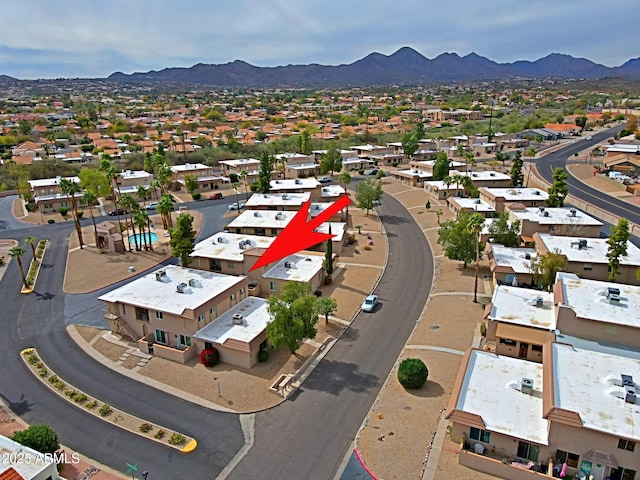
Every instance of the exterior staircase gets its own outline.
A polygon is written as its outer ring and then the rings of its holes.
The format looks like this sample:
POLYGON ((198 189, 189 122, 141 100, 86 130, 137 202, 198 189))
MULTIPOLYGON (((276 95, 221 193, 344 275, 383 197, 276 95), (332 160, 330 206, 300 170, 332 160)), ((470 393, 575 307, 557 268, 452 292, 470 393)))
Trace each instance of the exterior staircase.
POLYGON ((123 333, 127 336, 131 338, 135 343, 143 337, 136 331, 126 320, 120 317, 115 322, 123 333))

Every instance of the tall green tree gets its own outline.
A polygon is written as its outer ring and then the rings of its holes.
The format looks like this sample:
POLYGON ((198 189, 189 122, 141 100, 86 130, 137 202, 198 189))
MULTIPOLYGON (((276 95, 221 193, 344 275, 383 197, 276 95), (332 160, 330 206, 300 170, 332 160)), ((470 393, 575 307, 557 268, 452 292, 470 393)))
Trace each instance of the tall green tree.
POLYGON ((280 296, 271 295, 268 300, 268 310, 272 320, 266 327, 266 337, 275 349, 285 345, 293 355, 299 347, 299 343, 306 338, 313 338, 316 334, 316 327, 318 316, 317 303, 318 299, 313 295, 309 284, 300 282, 287 282, 283 284, 280 296))
POLYGON ((358 207, 366 210, 366 215, 369 215, 369 210, 374 208, 379 201, 382 195, 382 182, 378 180, 373 180, 370 179, 359 182, 356 186, 355 196, 358 207))
POLYGON ((611 227, 611 233, 607 240, 608 247, 607 256, 609 263, 609 274, 608 279, 613 282, 619 274, 620 258, 626 256, 628 243, 630 237, 629 222, 625 217, 620 218, 616 226, 611 227))
POLYGON ((419 146, 419 142, 415 135, 415 132, 408 132, 403 136, 401 141, 403 149, 404 155, 410 158, 414 158, 413 157, 419 146))
POLYGON ((198 190, 198 182, 197 177, 191 174, 186 174, 184 177, 185 186, 189 194, 190 193, 191 194, 198 190))
POLYGON ((585 116, 579 116, 575 118, 575 123, 579 128, 580 126, 581 131, 583 131, 586 125, 587 121, 587 117, 585 116))
POLYGON ((506 247, 517 247, 520 243, 520 239, 521 223, 519 219, 510 224, 508 220, 508 211, 504 211, 499 213, 497 217, 493 219, 488 228, 489 236, 491 243, 500 244, 506 247))
POLYGON ((433 174, 434 180, 443 180, 449 173, 450 166, 450 162, 446 152, 439 152, 436 157, 433 167, 433 174))
POLYGON ((92 192, 97 197, 106 197, 110 191, 109 180, 105 172, 91 168, 82 168, 78 174, 80 180, 80 184, 83 189, 92 192))
POLYGON ((145 209, 138 208, 133 214, 133 220, 134 224, 138 227, 142 241, 145 251, 153 250, 152 244, 150 236, 150 230, 149 225, 150 221, 148 213, 145 209))
POLYGON ((532 258, 529 264, 529 270, 533 277, 535 283, 549 292, 555 281, 556 274, 565 270, 567 263, 567 259, 557 248, 552 252, 548 252, 543 255, 538 255, 532 258))
POLYGON ((335 146, 331 146, 321 157, 320 166, 320 170, 321 174, 325 174, 329 172, 333 175, 335 171, 340 171, 342 167, 342 157, 340 152, 335 146))
POLYGON ((186 213, 181 213, 176 220, 176 226, 169 230, 171 236, 170 241, 170 246, 172 250, 172 255, 180 259, 181 266, 188 267, 192 260, 190 256, 194 249, 195 245, 196 232, 193 229, 193 217, 186 213))
POLYGON ((567 183, 568 175, 563 168, 557 167, 553 173, 553 183, 548 190, 549 197, 545 204, 549 207, 564 207, 564 202, 568 194, 568 185, 567 183))
POLYGON ((109 186, 112 200, 113 201, 117 218, 117 225, 123 245, 124 245, 124 237, 121 225, 118 200, 117 179, 119 171, 112 163, 112 159, 108 154, 104 154, 100 160, 99 169, 100 171, 104 172, 109 182, 109 186))
POLYGON ((449 221, 441 222, 438 231, 438 238, 437 243, 443 247, 445 256, 451 260, 462 261, 464 268, 476 258, 476 239, 474 233, 470 232, 469 225, 472 215, 462 210, 457 218, 449 221))
POLYGON ((94 241, 97 248, 98 245, 98 239, 97 228, 93 211, 93 207, 97 202, 97 197, 94 192, 87 189, 82 191, 82 197, 81 199, 82 203, 88 207, 90 212, 94 233, 94 241))
POLYGON ((58 435, 55 432, 49 425, 39 424, 29 426, 26 430, 18 430, 11 435, 12 440, 42 453, 51 454, 55 453, 60 447, 58 435))
POLYGON ((260 170, 258 176, 257 182, 258 190, 259 191, 265 194, 268 194, 270 190, 270 184, 272 176, 273 166, 273 159, 266 149, 262 151, 260 158, 260 170))
POLYGON ((30 245, 32 252, 34 260, 36 257, 35 243, 37 242, 37 238, 32 236, 29 236, 24 239, 24 245, 30 245))
POLYGON ((311 140, 309 132, 305 128, 297 138, 298 146, 298 151, 305 155, 310 155, 312 151, 312 147, 311 140))
POLYGON ((80 221, 78 215, 78 206, 76 194, 81 192, 81 186, 73 180, 68 178, 62 178, 59 183, 59 187, 62 193, 66 195, 67 199, 71 203, 75 226, 78 236, 80 247, 83 250, 84 244, 80 221))
MULTIPOLYGON (((133 220, 134 216, 134 212, 139 209, 139 205, 130 193, 126 193, 121 195, 120 200, 121 205, 125 209, 124 213, 125 221, 127 224, 127 228, 131 228, 132 230, 135 248, 136 252, 141 250, 139 245, 138 238, 136 234, 135 225, 133 220)), ((132 249, 131 242, 129 239, 129 250, 131 253, 132 249)))
POLYGON ((329 316, 333 314, 337 309, 337 301, 330 297, 320 297, 317 302, 317 306, 318 314, 325 316, 325 324, 328 324, 329 320, 329 316))
POLYGON ((27 287, 27 282, 22 263, 22 257, 25 253, 25 248, 17 244, 8 251, 8 255, 12 258, 16 258, 19 268, 23 285, 27 287))
MULTIPOLYGON (((326 242, 325 259, 325 266, 328 277, 332 275, 334 271, 333 264, 333 250, 332 239, 328 239, 326 242)), ((331 229, 331 225, 329 225, 329 233, 331 236, 332 232, 331 229)))
POLYGON ((520 150, 517 150, 515 153, 512 165, 510 171, 510 178, 511 176, 510 186, 515 187, 524 185, 524 175, 523 170, 524 166, 524 162, 522 158, 522 154, 520 150))

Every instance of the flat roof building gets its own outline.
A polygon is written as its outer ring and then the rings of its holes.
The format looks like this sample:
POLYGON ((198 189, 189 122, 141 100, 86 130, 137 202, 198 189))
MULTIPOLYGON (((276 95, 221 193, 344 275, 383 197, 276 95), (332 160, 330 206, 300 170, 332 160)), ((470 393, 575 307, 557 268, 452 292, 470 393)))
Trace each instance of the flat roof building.
POLYGON ((533 234, 537 232, 575 237, 580 236, 598 238, 603 225, 603 223, 598 220, 575 208, 552 208, 543 206, 535 207, 526 207, 521 204, 517 203, 510 205, 507 209, 510 223, 519 220, 521 224, 520 235, 527 244, 533 242, 533 234))
POLYGON ((549 196, 546 191, 536 188, 523 188, 519 187, 511 188, 500 188, 480 187, 478 190, 480 199, 493 206, 498 213, 502 212, 506 206, 515 203, 520 203, 525 206, 530 207, 536 207, 544 205, 549 196))

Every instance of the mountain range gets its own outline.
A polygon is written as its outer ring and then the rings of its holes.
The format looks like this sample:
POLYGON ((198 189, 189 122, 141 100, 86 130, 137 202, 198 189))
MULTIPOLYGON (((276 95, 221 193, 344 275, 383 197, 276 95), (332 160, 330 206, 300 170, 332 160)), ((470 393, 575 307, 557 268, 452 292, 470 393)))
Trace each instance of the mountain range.
POLYGON ((589 78, 621 77, 640 81, 640 58, 630 60, 618 67, 608 67, 583 58, 575 58, 569 55, 554 53, 535 61, 518 61, 511 63, 498 63, 474 53, 461 57, 455 53, 444 53, 430 60, 410 47, 403 47, 391 55, 372 53, 352 63, 334 66, 316 64, 269 67, 257 67, 240 60, 224 64, 197 64, 189 68, 166 68, 160 71, 138 72, 129 75, 119 72, 109 75, 108 80, 123 82, 162 83, 170 82, 227 87, 330 87, 392 85, 410 85, 505 79, 517 77, 534 78, 550 77, 589 78))

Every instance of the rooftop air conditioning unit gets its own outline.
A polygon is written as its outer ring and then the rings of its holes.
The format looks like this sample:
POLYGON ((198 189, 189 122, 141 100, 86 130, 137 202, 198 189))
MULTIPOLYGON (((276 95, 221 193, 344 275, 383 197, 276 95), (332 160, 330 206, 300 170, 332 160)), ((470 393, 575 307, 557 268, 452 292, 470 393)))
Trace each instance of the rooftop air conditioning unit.
POLYGON ((532 259, 531 258, 531 254, 530 253, 526 253, 525 255, 525 259, 528 260, 532 259))
POLYGON ((155 273, 155 275, 156 281, 163 282, 168 278, 166 272, 167 271, 162 270, 155 273))
POLYGON ((537 297, 535 300, 535 306, 538 308, 542 308, 544 303, 543 298, 541 297, 537 297))
POLYGON ((544 211, 544 217, 549 217, 549 213, 548 211, 544 211))
POLYGON ((292 268, 292 266, 291 262, 284 262, 284 267, 287 268, 292 268))
POLYGON ((608 297, 610 303, 620 303, 620 296, 617 294, 609 294, 608 297))
POLYGON ((188 286, 186 283, 181 283, 177 285, 176 288, 177 293, 181 293, 181 294, 185 293, 186 290, 188 286))
POLYGON ((296 184, 300 184, 302 183, 300 179, 295 179, 294 183, 296 184))
POLYGON ((237 313, 232 315, 232 320, 235 325, 242 325, 244 321, 243 316, 244 315, 240 314, 237 313))
POLYGON ((530 395, 533 393, 534 380, 526 378, 522 378, 521 383, 521 392, 530 395))
POLYGON ((570 209, 570 216, 572 217, 576 217, 576 213, 577 213, 576 209, 572 209, 574 208, 570 209))
POLYGON ((620 289, 615 287, 608 287, 607 290, 607 297, 611 296, 612 295, 620 295, 620 289))
POLYGON ((283 194, 282 196, 282 200, 288 200, 288 198, 289 198, 287 194, 283 194))
POLYGON ((315 210, 319 210, 321 209, 321 205, 317 204, 315 206, 314 204, 314 208, 315 210))
POLYGON ((255 212, 254 213, 254 217, 260 217, 261 215, 261 213, 257 211, 255 212))
POLYGON ((541 213, 545 211, 545 207, 544 206, 540 206, 539 208, 539 212, 541 212, 541 213))
POLYGON ((194 287, 201 288, 202 286, 201 282, 197 279, 193 278, 188 281, 189 286, 194 287))
POLYGON ((586 239, 580 239, 578 243, 578 248, 581 249, 586 249, 588 244, 586 239))
POLYGON ((495 173, 491 172, 488 174, 493 177, 495 176, 495 173))

